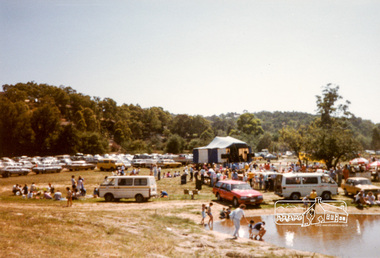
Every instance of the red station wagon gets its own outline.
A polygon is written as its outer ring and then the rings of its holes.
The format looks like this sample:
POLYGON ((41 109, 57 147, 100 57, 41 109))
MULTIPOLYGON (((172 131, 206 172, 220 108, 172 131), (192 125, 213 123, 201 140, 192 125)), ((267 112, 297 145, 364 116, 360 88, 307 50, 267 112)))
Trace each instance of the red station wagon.
POLYGON ((245 182, 233 180, 222 180, 215 184, 213 188, 213 192, 219 201, 224 200, 231 201, 236 208, 240 204, 249 204, 258 205, 263 201, 263 197, 261 193, 255 190, 253 190, 249 184, 245 182))

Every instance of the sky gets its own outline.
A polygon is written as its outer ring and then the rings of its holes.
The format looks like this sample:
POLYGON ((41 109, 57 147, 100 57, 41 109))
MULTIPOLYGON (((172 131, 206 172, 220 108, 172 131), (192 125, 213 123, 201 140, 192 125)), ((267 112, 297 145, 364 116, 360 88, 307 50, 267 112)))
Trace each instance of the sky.
POLYGON ((87 95, 113 99, 119 104, 138 104, 144 108, 158 106, 174 114, 201 115, 205 116, 230 112, 295 111, 316 114, 316 95, 321 95, 323 87, 329 83, 340 86, 339 92, 345 100, 351 101, 350 110, 355 116, 380 124, 380 1, 326 0, 310 1, 298 0, 226 0, 138 0, 134 1, 86 0, 0 0, 0 85, 31 81, 57 86, 69 86, 81 93, 87 95))

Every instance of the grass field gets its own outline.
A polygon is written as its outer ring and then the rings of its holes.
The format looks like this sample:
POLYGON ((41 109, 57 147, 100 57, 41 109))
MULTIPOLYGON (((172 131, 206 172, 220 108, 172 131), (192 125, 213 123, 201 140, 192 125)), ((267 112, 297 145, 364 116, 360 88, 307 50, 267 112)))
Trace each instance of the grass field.
MULTIPOLYGON (((67 209, 66 202, 38 199, 26 200, 19 196, 13 196, 11 189, 14 184, 29 185, 34 182, 41 189, 46 188, 49 182, 65 194, 64 188, 71 185, 70 177, 74 174, 77 179, 80 174, 85 180, 88 195, 92 194, 93 189, 98 186, 109 172, 87 171, 70 172, 62 171, 61 173, 37 175, 33 174, 26 176, 15 176, 8 178, 0 178, 0 246, 1 252, 0 257, 11 257, 25 255, 32 257, 91 257, 95 256, 118 257, 216 257, 220 256, 242 257, 254 251, 255 255, 266 257, 311 257, 313 254, 280 248, 264 243, 257 243, 247 240, 232 241, 216 232, 205 230, 199 224, 201 203, 216 201, 209 186, 204 186, 199 195, 195 196, 196 200, 190 200, 189 196, 184 194, 185 189, 195 189, 195 182, 189 182, 185 185, 180 185, 180 178, 167 178, 157 181, 158 190, 166 190, 169 194, 169 198, 156 198, 144 203, 137 203, 133 200, 124 200, 114 203, 106 203, 103 198, 86 198, 82 200, 74 201, 73 207, 67 209)), ((272 211, 273 203, 280 198, 272 193, 264 193, 265 203, 258 208, 254 206, 247 211, 253 214, 272 211)), ((214 202, 216 211, 227 204, 214 202)), ((340 195, 336 198, 350 201, 350 198, 340 195)), ((141 174, 149 175, 149 169, 142 169, 141 174)), ((170 169, 163 169, 164 173, 170 169)))

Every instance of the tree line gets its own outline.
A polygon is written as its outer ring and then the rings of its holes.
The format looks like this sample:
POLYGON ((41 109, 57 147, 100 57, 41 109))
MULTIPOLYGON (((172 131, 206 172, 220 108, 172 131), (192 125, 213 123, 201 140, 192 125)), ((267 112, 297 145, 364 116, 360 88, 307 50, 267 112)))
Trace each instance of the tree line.
MULTIPOLYGON (((122 151, 130 153, 153 152, 163 152, 178 153, 191 150, 196 147, 207 145, 215 136, 225 136, 229 135, 247 142, 256 151, 266 148, 272 151, 282 151, 290 148, 287 135, 318 135, 316 131, 311 131, 311 127, 321 129, 321 124, 326 125, 326 130, 330 131, 337 130, 337 135, 347 132, 355 141, 351 143, 355 145, 360 149, 380 149, 380 125, 375 125, 371 121, 358 118, 347 111, 348 106, 334 107, 335 102, 340 98, 338 91, 339 87, 326 86, 325 91, 317 100, 318 114, 314 115, 300 112, 261 112, 255 113, 243 112, 243 114, 229 113, 204 117, 200 115, 173 114, 160 107, 143 108, 138 105, 126 104, 118 105, 112 98, 105 98, 93 97, 79 93, 71 87, 40 84, 33 82, 12 85, 4 84, 0 93, 0 156, 73 154, 79 152, 94 154, 100 154, 112 151, 122 151), (325 99, 327 93, 335 94, 337 98, 329 100, 331 105, 325 103, 329 99, 325 99), (343 111, 344 118, 336 116, 338 111, 343 111)), ((301 145, 306 146, 303 137, 301 145)), ((307 151, 306 147, 301 151, 307 151)))

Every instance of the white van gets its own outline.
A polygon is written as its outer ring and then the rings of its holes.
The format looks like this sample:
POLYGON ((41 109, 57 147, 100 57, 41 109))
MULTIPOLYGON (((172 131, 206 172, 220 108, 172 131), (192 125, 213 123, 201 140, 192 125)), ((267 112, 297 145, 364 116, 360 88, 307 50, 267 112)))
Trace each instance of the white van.
POLYGON ((122 198, 130 199, 131 198, 135 198, 137 202, 141 202, 146 201, 150 198, 157 195, 157 187, 155 179, 153 176, 108 176, 104 181, 99 188, 99 196, 104 197, 107 202, 116 201, 120 200, 122 198))
POLYGON ((275 181, 275 194, 279 195, 279 196, 292 199, 297 200, 304 196, 309 195, 312 190, 315 189, 318 195, 324 199, 331 199, 332 195, 338 195, 338 185, 329 175, 321 173, 287 173, 285 174, 277 174, 275 181))

